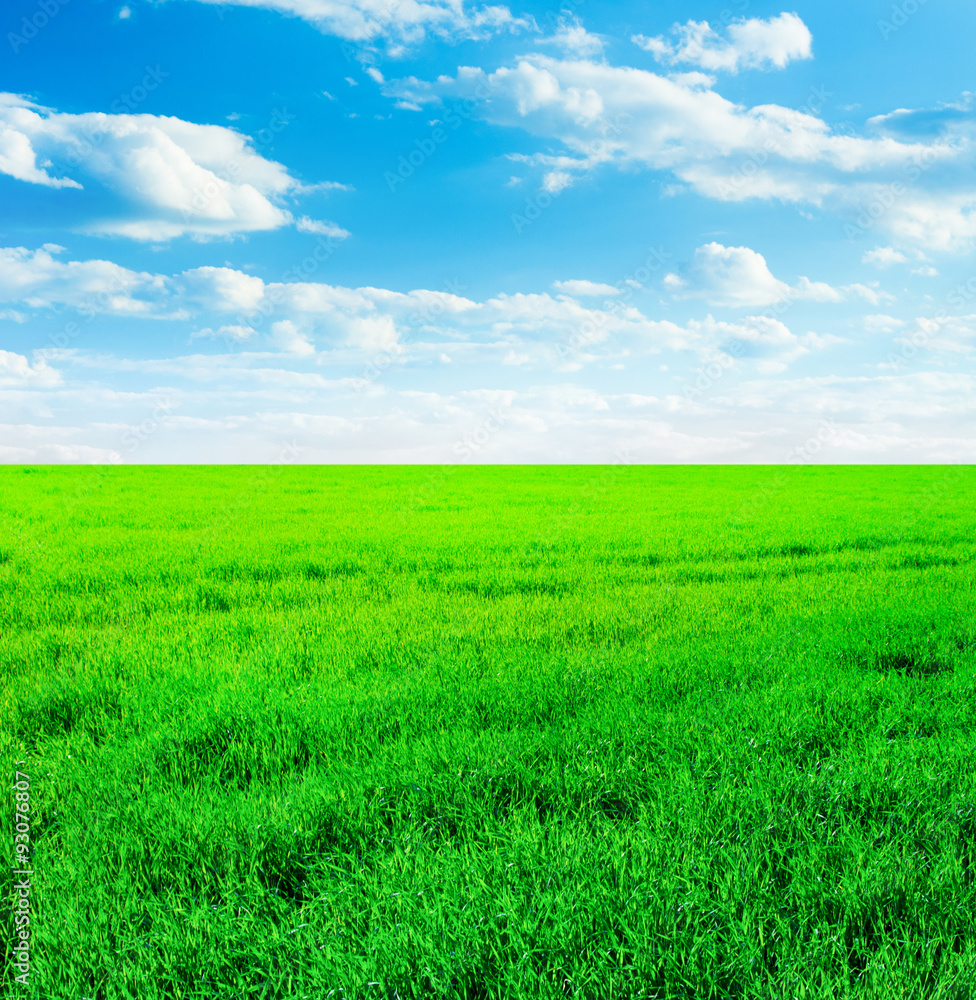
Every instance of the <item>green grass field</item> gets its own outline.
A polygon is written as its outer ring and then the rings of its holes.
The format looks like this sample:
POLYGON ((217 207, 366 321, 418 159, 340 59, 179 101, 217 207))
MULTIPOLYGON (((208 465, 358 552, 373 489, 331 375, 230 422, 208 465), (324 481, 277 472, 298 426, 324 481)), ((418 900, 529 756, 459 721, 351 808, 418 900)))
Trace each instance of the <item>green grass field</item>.
MULTIPOLYGON (((68 1000, 211 998, 737 998, 976 998, 976 475, 971 467, 534 467, 8 468, 0 471, 0 669, 7 817, 14 817, 14 770, 29 774, 33 876, 30 986, 20 986, 5 953, 4 996, 68 1000)), ((14 867, 12 820, 3 846, 14 867)), ((5 951, 15 932, 4 909, 5 951)))

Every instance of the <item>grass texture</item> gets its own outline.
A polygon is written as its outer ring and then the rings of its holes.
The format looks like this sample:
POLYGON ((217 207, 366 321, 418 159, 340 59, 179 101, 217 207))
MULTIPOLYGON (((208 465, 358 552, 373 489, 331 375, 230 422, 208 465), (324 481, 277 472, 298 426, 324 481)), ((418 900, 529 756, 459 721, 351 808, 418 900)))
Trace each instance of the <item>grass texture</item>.
POLYGON ((34 875, 31 985, 17 986, 6 954, 4 995, 55 1000, 545 998, 728 1000, 976 998, 976 517, 971 467, 280 467, 8 468, 0 472, 0 721, 5 767, 30 773, 34 875))

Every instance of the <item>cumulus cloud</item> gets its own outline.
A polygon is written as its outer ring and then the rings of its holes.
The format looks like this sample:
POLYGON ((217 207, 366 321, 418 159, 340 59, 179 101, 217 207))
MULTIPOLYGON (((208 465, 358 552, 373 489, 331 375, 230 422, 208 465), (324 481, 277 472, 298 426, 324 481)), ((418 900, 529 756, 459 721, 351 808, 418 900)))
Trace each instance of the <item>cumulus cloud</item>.
POLYGON ((35 309, 48 309, 60 306, 70 306, 88 313, 104 312, 122 315, 152 315, 156 313, 158 303, 169 287, 168 279, 160 275, 132 271, 107 260, 72 261, 62 262, 54 256, 61 248, 49 245, 33 251, 23 247, 0 248, 0 302, 20 303, 35 309))
POLYGON ((385 42, 388 55, 403 55, 407 46, 416 44, 428 37, 457 41, 465 39, 485 39, 501 31, 517 31, 535 26, 531 18, 516 17, 503 5, 476 6, 461 0, 409 0, 391 3, 384 0, 198 0, 205 3, 261 8, 303 18, 323 33, 359 43, 385 42))
POLYGON ((0 171, 23 181, 51 187, 81 189, 91 186, 112 192, 118 209, 111 217, 92 220, 82 230, 91 234, 123 236, 142 241, 162 241, 185 235, 203 239, 278 228, 290 224, 294 218, 282 204, 285 198, 308 190, 280 164, 260 156, 247 136, 224 126, 194 124, 174 117, 141 114, 59 113, 9 93, 0 95, 0 171))
POLYGON ((602 55, 604 48, 604 42, 599 36, 587 31, 577 19, 571 18, 562 20, 553 36, 540 40, 540 44, 553 46, 561 50, 568 55, 579 57, 590 57, 602 55))
MULTIPOLYGON (((26 182, 57 188, 80 188, 81 184, 70 178, 53 176, 37 164, 37 154, 28 136, 0 119, 0 172, 26 182)), ((0 115, 10 113, 0 104, 0 115)))
POLYGON ((0 386, 11 388, 30 387, 51 387, 59 385, 62 381, 61 373, 49 367, 44 359, 39 359, 32 364, 26 356, 0 349, 0 386))
POLYGON ((690 321, 687 327, 700 337, 709 354, 718 351, 734 357, 749 357, 761 359, 762 370, 784 370, 790 362, 810 351, 809 343, 815 346, 828 346, 825 342, 814 339, 805 341, 792 332, 783 322, 776 318, 760 315, 746 317, 739 322, 717 321, 710 315, 703 321, 690 321))
MULTIPOLYGON (((265 282, 262 278, 228 267, 204 266, 169 275, 130 271, 107 261, 60 261, 48 250, 0 249, 0 300, 38 310, 73 306, 86 315, 124 315, 193 323, 190 339, 223 341, 229 349, 249 348, 308 358, 320 351, 382 352, 395 361, 420 356, 440 357, 449 346, 451 360, 476 362, 487 357, 520 359, 518 363, 573 371, 598 359, 671 350, 709 357, 731 331, 715 321, 679 323, 648 317, 633 304, 633 288, 577 279, 554 282, 554 293, 504 293, 479 301, 453 293, 419 288, 408 292, 372 287, 351 288, 310 281, 265 282)), ((769 273, 761 256, 745 248, 726 248, 709 244, 689 271, 689 291, 706 298, 730 300, 729 286, 743 283, 744 269, 754 269, 752 295, 735 297, 735 304, 764 304, 782 286, 769 273)), ((740 339, 779 348, 782 356, 794 357, 798 342, 782 323, 769 317, 751 317, 740 322, 740 339)), ((811 282, 802 293, 815 298, 811 282)))
POLYGON ((879 185, 874 189, 864 189, 860 194, 859 203, 871 206, 878 204, 884 207, 875 226, 884 228, 901 242, 945 252, 958 252, 970 249, 976 239, 976 181, 969 190, 953 190, 939 189, 928 191, 920 188, 906 189, 892 199, 890 186, 879 185))
POLYGON ((596 344, 614 336, 629 337, 653 350, 672 335, 629 305, 604 303, 602 308, 587 307, 568 295, 612 297, 620 293, 615 287, 582 281, 562 283, 560 298, 545 294, 503 294, 478 302, 452 293, 421 289, 405 292, 369 287, 349 288, 308 281, 264 283, 261 279, 225 268, 204 267, 181 273, 178 284, 182 297, 208 309, 233 315, 232 326, 270 333, 271 341, 283 349, 293 350, 297 335, 321 347, 345 346, 402 353, 404 343, 461 344, 476 342, 511 345, 522 342, 596 344))
POLYGON ((204 266, 181 272, 179 286, 184 295, 200 308, 217 312, 248 311, 256 309, 265 297, 265 285, 263 280, 235 269, 224 267, 204 266))
POLYGON ((762 255, 747 247, 725 247, 715 241, 698 248, 689 264, 678 273, 671 273, 665 277, 665 285, 676 298, 703 298, 713 305, 753 307, 771 304, 786 298, 789 293, 789 286, 772 275, 762 255))
POLYGON ((279 349, 287 353, 302 356, 315 355, 315 347, 310 341, 307 334, 298 328, 294 322, 286 319, 276 322, 271 325, 272 340, 279 349))
POLYGON ((299 340, 374 348, 395 347, 403 330, 437 337, 452 336, 467 324, 492 334, 515 329, 569 329, 591 316, 591 311, 573 301, 542 296, 501 296, 480 304, 452 293, 420 289, 406 293, 369 287, 355 289, 307 281, 266 283, 259 277, 229 267, 201 266, 171 276, 132 271, 106 260, 60 261, 55 247, 35 249, 0 247, 0 302, 23 305, 37 311, 69 306, 88 314, 163 316, 183 320, 209 314, 224 321, 197 329, 196 337, 219 337, 243 342, 264 333, 279 349, 305 351, 299 340))
MULTIPOLYGON (((965 163, 958 142, 903 142, 888 136, 865 137, 838 133, 816 115, 772 104, 748 108, 728 100, 714 90, 714 79, 698 72, 669 76, 580 58, 560 59, 533 53, 491 73, 475 67, 460 67, 455 77, 442 76, 432 82, 411 78, 387 82, 385 92, 405 106, 419 108, 451 98, 472 99, 478 115, 495 124, 521 128, 547 143, 560 142, 566 151, 513 154, 512 158, 545 170, 543 185, 551 190, 557 177, 560 189, 580 174, 611 164, 624 169, 642 168, 662 171, 704 196, 728 202, 759 198, 847 209, 855 182, 863 188, 874 176, 890 185, 891 174, 909 170, 923 156, 927 164, 965 163)), ((915 239, 924 239, 924 228, 918 225, 915 239)))
POLYGON ((861 284, 836 287, 801 276, 793 287, 772 274, 763 255, 748 247, 727 247, 714 241, 696 249, 692 259, 677 271, 664 276, 664 284, 674 297, 680 299, 702 298, 712 305, 730 307, 751 307, 778 304, 787 305, 793 301, 842 302, 851 294, 877 303, 886 294, 861 284))
POLYGON ((383 90, 403 106, 418 109, 450 99, 471 99, 478 116, 497 125, 521 128, 549 147, 536 153, 511 154, 511 158, 540 169, 545 190, 561 189, 581 174, 610 166, 661 171, 679 183, 668 186, 671 194, 690 189, 707 198, 724 201, 773 200, 816 206, 849 217, 864 213, 865 225, 889 232, 902 244, 945 247, 962 245, 976 238, 976 178, 971 177, 972 149, 961 136, 905 141, 890 135, 855 135, 839 132, 814 114, 773 104, 746 107, 717 93, 714 79, 698 71, 668 76, 583 58, 557 58, 536 52, 491 72, 475 67, 460 67, 454 77, 443 75, 432 81, 413 78, 388 81, 383 90), (893 178, 901 179, 897 196, 892 195, 893 178))
POLYGON ((681 63, 691 64, 708 71, 725 71, 736 73, 740 69, 782 69, 791 61, 811 58, 812 34, 797 13, 784 13, 768 19, 740 19, 729 24, 726 38, 722 38, 707 22, 688 21, 685 25, 676 24, 671 31, 676 40, 671 42, 663 36, 649 37, 634 34, 632 41, 653 54, 658 61, 670 65, 681 63))

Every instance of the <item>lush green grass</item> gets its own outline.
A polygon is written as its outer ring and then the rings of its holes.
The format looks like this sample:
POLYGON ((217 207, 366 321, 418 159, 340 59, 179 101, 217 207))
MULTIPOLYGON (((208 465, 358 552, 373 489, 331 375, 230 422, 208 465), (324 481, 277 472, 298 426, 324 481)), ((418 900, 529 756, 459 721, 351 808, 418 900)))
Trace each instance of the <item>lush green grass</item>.
POLYGON ((3 970, 8 995, 71 1000, 186 998, 801 998, 884 997, 971 1000, 976 994, 976 561, 972 468, 125 468, 105 469, 7 469, 0 472, 0 718, 7 766, 26 758, 35 813, 34 963, 26 992, 3 970))

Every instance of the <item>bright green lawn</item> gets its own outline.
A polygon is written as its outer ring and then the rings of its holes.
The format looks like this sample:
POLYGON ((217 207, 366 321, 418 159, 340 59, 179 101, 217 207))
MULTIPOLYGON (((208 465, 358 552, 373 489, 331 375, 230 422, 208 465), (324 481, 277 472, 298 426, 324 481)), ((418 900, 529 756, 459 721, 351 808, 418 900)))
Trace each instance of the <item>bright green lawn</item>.
POLYGON ((0 471, 0 720, 5 766, 31 775, 34 957, 27 990, 3 969, 4 996, 78 1000, 193 998, 755 998, 976 998, 976 475, 970 467, 548 467, 8 468, 0 471))

